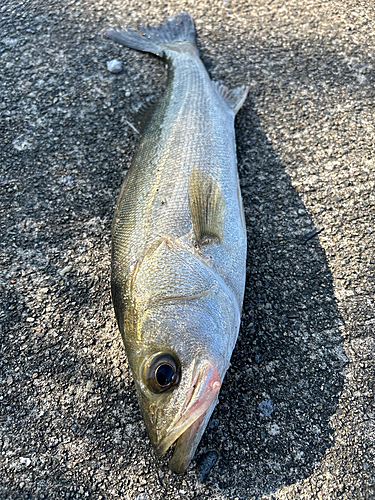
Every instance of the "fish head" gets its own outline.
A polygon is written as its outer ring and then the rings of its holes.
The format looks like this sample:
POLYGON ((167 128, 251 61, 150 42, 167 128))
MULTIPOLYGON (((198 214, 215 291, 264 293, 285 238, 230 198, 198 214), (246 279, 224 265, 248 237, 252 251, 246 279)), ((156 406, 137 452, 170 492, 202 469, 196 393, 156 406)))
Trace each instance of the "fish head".
POLYGON ((217 297, 206 296, 200 300, 177 303, 165 303, 147 310, 140 321, 140 334, 138 340, 132 346, 126 345, 141 409, 151 442, 157 454, 162 456, 175 443, 174 453, 170 465, 171 469, 178 473, 184 472, 193 456, 216 404, 223 378, 228 367, 235 340, 233 333, 233 318, 224 315, 228 304, 217 305, 217 297))

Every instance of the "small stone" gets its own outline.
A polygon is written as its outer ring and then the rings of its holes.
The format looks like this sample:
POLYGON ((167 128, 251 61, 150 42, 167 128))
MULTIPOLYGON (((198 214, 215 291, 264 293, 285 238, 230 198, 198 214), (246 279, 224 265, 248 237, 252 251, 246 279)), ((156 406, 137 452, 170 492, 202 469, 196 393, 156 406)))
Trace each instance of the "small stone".
POLYGON ((262 401, 259 405, 258 408, 262 413, 265 417, 269 417, 272 414, 273 410, 273 404, 271 399, 270 399, 262 401))
MULTIPOLYGON (((62 176, 57 180, 62 184, 63 184, 67 186, 72 186, 73 184, 73 180, 72 176, 68 175, 64 176, 62 176)), ((52 139, 54 140, 59 140, 58 136, 57 138, 52 139)))
POLYGON ((61 270, 59 272, 60 275, 63 276, 71 271, 72 267, 71 265, 68 265, 61 270))
POLYGON ((273 424, 269 426, 269 431, 268 431, 271 436, 275 436, 279 434, 280 434, 280 428, 277 424, 273 424))
POLYGON ((8 386, 12 385, 13 381, 13 379, 10 375, 7 379, 7 384, 8 386))
POLYGON ((35 321, 35 318, 33 317, 29 317, 25 320, 30 323, 31 323, 35 321))
POLYGON ((142 493, 136 497, 136 500, 149 500, 149 496, 145 493, 142 493))
POLYGON ((14 39, 6 37, 1 40, 2 43, 8 46, 13 47, 18 43, 18 39, 14 39))
POLYGON ((107 64, 107 68, 110 72, 115 74, 121 72, 122 70, 122 62, 115 59, 114 60, 108 61, 107 64))
POLYGON ((25 465, 27 467, 31 464, 31 460, 30 458, 20 457, 20 463, 25 465))

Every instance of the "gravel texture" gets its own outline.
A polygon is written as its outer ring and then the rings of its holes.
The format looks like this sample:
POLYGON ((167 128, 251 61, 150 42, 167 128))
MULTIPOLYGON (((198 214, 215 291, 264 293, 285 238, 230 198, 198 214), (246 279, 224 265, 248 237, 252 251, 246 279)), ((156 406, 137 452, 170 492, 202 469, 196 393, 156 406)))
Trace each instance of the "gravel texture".
POLYGON ((0 488, 0 499, 93 499, 97 500, 220 499, 375 499, 375 315, 374 311, 375 271, 374 57, 374 2, 347 0, 284 0, 155 2, 87 0, 8 0, 0 4, 1 221, 0 488), (248 276, 240 335, 217 407, 188 473, 178 477, 168 471, 168 458, 157 459, 150 448, 111 304, 109 282, 111 217, 120 186, 138 144, 132 125, 132 107, 163 90, 167 76, 161 59, 120 47, 100 35, 100 30, 113 24, 152 23, 185 7, 196 20, 199 48, 212 78, 234 86, 250 84, 250 96, 236 121, 239 167, 248 231, 248 276), (107 61, 122 61, 122 71, 116 75, 107 70, 107 61))

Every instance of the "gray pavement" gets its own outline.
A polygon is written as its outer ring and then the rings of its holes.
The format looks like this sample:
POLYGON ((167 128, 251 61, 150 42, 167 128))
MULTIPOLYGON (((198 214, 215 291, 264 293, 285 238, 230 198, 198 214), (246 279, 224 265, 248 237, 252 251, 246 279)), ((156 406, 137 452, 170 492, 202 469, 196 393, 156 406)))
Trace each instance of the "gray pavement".
POLYGON ((136 499, 375 499, 375 333, 374 294, 375 290, 374 37, 374 3, 357 1, 277 0, 179 2, 8 0, 0 4, 1 231, 0 462, 0 499, 136 499), (184 7, 195 18, 201 55, 213 78, 234 86, 250 84, 250 96, 236 121, 239 167, 248 231, 248 273, 241 332, 215 412, 188 473, 179 477, 168 472, 168 458, 157 459, 150 448, 112 309, 109 284, 111 220, 120 185, 136 149, 137 137, 131 127, 131 106, 164 89, 166 72, 160 59, 119 47, 97 33, 113 23, 156 22, 184 7), (114 58, 122 62, 123 72, 110 74, 106 64, 114 58))

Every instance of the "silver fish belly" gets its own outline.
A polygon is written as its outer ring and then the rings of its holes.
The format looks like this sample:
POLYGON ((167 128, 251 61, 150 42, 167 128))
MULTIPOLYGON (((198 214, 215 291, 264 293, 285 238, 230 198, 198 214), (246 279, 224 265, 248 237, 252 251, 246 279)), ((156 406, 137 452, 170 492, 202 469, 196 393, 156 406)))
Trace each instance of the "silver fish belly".
POLYGON ((156 26, 139 27, 140 33, 127 28, 106 30, 106 36, 128 47, 157 54, 168 62, 168 82, 165 92, 150 112, 142 131, 138 151, 125 178, 116 207, 112 229, 112 295, 116 316, 137 390, 139 402, 150 439, 157 453, 163 455, 174 442, 174 452, 170 465, 175 472, 183 472, 189 465, 217 401, 218 395, 238 334, 245 283, 246 259, 246 232, 237 169, 234 124, 234 117, 246 98, 248 88, 242 87, 232 90, 211 80, 197 53, 193 20, 185 11, 156 26))

